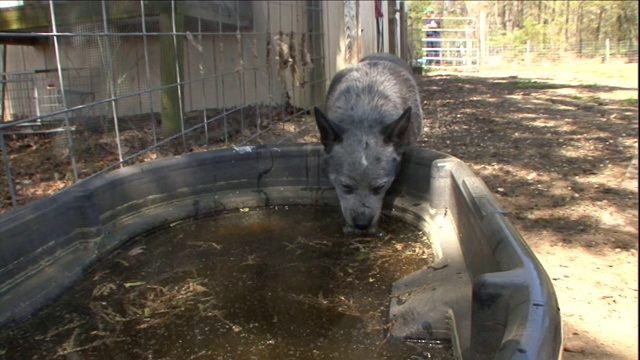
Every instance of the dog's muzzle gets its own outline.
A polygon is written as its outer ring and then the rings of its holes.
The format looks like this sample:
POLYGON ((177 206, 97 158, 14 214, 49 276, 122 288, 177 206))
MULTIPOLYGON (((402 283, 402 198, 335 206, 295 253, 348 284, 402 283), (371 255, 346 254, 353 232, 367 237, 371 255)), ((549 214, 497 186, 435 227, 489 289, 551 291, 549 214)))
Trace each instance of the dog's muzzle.
POLYGON ((353 226, 358 229, 361 230, 366 230, 370 228, 372 224, 373 220, 373 217, 365 214, 360 214, 356 215, 352 218, 353 226))

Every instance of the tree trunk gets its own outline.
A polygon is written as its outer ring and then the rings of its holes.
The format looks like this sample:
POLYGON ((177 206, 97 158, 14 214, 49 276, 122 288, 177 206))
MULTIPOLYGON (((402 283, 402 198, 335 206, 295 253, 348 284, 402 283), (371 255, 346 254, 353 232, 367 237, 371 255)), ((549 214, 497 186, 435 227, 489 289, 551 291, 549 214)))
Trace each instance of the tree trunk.
POLYGON ((513 15, 512 6, 510 2, 505 2, 504 18, 503 18, 505 25, 505 29, 509 34, 512 30, 513 18, 513 15))
POLYGON ((543 21, 542 16, 542 7, 543 5, 542 0, 539 0, 537 5, 537 22, 538 24, 542 24, 543 21))
POLYGON ((502 5, 501 10, 501 14, 502 26, 503 30, 507 31, 508 32, 509 31, 508 22, 508 15, 509 17, 507 6, 508 6, 508 2, 503 2, 502 5))
POLYGON ((634 38, 634 36, 637 43, 637 21, 635 22, 635 26, 630 25, 634 23, 631 18, 631 13, 630 15, 627 11, 623 11, 623 23, 625 28, 628 28, 620 33, 625 35, 624 36, 624 40, 631 42, 629 43, 633 43, 634 38))
POLYGON ((517 21, 516 28, 520 29, 523 27, 524 21, 524 3, 522 0, 518 0, 516 4, 517 6, 517 21))
POLYGON ((598 44, 600 43, 601 31, 602 19, 605 8, 602 6, 601 5, 598 9, 598 17, 596 29, 596 43, 598 44))
POLYGON ((565 43, 568 42, 569 37, 569 33, 570 13, 570 1, 565 1, 565 22, 564 31, 565 43))
POLYGON ((624 36, 624 28, 623 15, 625 13, 623 13, 621 14, 620 14, 616 17, 617 33, 616 35, 618 44, 623 40, 624 36))
POLYGON ((494 15, 496 27, 498 29, 502 28, 501 8, 501 6, 499 9, 499 1, 495 1, 494 4, 494 15))
POLYGON ((583 40, 582 36, 583 14, 583 1, 578 2, 578 12, 576 20, 576 36, 578 43, 578 52, 581 56, 582 55, 583 49, 582 50, 583 40))

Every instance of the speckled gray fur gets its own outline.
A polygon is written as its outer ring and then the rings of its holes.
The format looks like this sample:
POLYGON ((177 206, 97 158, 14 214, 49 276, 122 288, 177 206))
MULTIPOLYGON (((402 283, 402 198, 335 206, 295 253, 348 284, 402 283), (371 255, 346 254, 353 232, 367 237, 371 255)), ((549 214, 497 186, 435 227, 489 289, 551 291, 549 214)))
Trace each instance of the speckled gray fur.
POLYGON ((326 101, 325 114, 319 108, 315 109, 316 120, 325 150, 325 169, 329 178, 336 189, 348 229, 372 232, 376 229, 384 196, 397 173, 403 148, 414 143, 423 131, 423 117, 417 84, 407 63, 391 54, 373 54, 363 58, 359 63, 337 73, 330 84, 326 101))

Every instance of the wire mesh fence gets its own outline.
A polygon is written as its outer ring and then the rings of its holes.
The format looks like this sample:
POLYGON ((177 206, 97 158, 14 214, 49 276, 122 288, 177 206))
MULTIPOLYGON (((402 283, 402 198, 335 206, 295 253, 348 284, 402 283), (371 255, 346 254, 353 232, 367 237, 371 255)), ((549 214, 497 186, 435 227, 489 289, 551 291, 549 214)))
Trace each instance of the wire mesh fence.
POLYGON ((412 29, 409 40, 413 50, 411 55, 415 61, 431 69, 440 69, 462 71, 480 71, 489 67, 501 67, 507 65, 528 65, 571 62, 575 60, 596 59, 606 64, 611 60, 616 60, 628 63, 638 63, 638 43, 629 41, 612 41, 605 39, 598 41, 586 41, 563 44, 540 44, 528 41, 518 44, 494 43, 482 38, 484 33, 482 22, 476 19, 467 17, 459 17, 439 18, 441 27, 433 29, 426 26, 429 19, 424 17, 424 26, 418 29, 412 29))
MULTIPOLYGON (((346 11, 326 1, 151 1, 135 0, 111 1, 34 1, 25 2, 22 10, 22 29, 0 30, 2 115, 0 125, 0 147, 2 162, 0 170, 0 213, 45 196, 76 182, 127 165, 159 158, 221 147, 300 141, 317 141, 315 125, 308 109, 322 102, 330 73, 338 67, 336 54, 327 55, 327 48, 336 43, 328 34, 341 24, 331 17, 344 16, 346 11), (19 70, 7 70, 7 60, 22 64, 19 70)), ((576 58, 620 59, 637 63, 637 44, 612 42, 585 43, 558 46, 486 44, 481 37, 481 22, 468 18, 444 20, 437 55, 428 55, 424 30, 409 33, 410 56, 427 60, 441 60, 438 67, 477 71, 492 67, 566 62, 576 58)))
POLYGON ((611 59, 621 60, 628 63, 637 63, 638 45, 627 41, 621 42, 610 42, 605 40, 600 42, 589 42, 562 44, 557 45, 539 44, 528 42, 524 44, 512 45, 487 45, 484 49, 484 66, 502 66, 506 64, 516 64, 527 65, 545 63, 564 63, 578 59, 595 59, 604 63, 611 59))
POLYGON ((36 43, 22 59, 30 71, 2 73, 2 117, 0 136, 3 164, 0 174, 1 213, 92 176, 137 162, 219 147, 315 140, 315 127, 308 110, 322 101, 326 82, 322 41, 322 2, 316 1, 179 1, 50 1, 25 4, 26 11, 49 22, 50 26, 0 34, 5 40, 36 43))

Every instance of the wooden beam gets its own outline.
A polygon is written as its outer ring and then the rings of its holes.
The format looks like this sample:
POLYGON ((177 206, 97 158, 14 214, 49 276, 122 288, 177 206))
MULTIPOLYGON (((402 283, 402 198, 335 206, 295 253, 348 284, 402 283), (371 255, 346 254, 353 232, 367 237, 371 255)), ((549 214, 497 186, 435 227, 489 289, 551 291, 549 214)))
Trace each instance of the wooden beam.
MULTIPOLYGON (((51 26, 49 6, 47 3, 26 3, 22 6, 0 9, 0 32, 21 31, 19 32, 32 31, 49 32, 51 26)), ((56 2, 55 7, 55 16, 58 27, 73 25, 80 23, 102 21, 102 10, 100 1, 75 1, 71 2, 56 2)), ((139 1, 128 0, 126 1, 108 1, 106 3, 109 15, 109 21, 114 21, 140 17, 140 5, 139 1)), ((145 15, 150 16, 156 15, 150 7, 146 8, 150 8, 145 15)))
MULTIPOLYGON (((177 11, 184 15, 222 23, 222 24, 237 26, 238 20, 241 28, 251 28, 253 24, 252 4, 233 1, 218 1, 187 3, 176 1, 175 6, 177 11)), ((27 2, 22 6, 7 8, 0 8, 0 32, 10 32, 14 31, 23 32, 28 31, 49 32, 51 25, 49 9, 49 4, 39 2, 35 3, 27 2)), ((100 1, 60 1, 55 4, 57 25, 60 27, 82 23, 102 22, 102 13, 100 1)), ((118 1, 106 1, 109 22, 121 20, 140 18, 140 2, 136 0, 120 0, 118 1)), ((162 8, 169 5, 170 1, 158 1, 149 6, 145 6, 145 18, 158 16, 162 8)))

